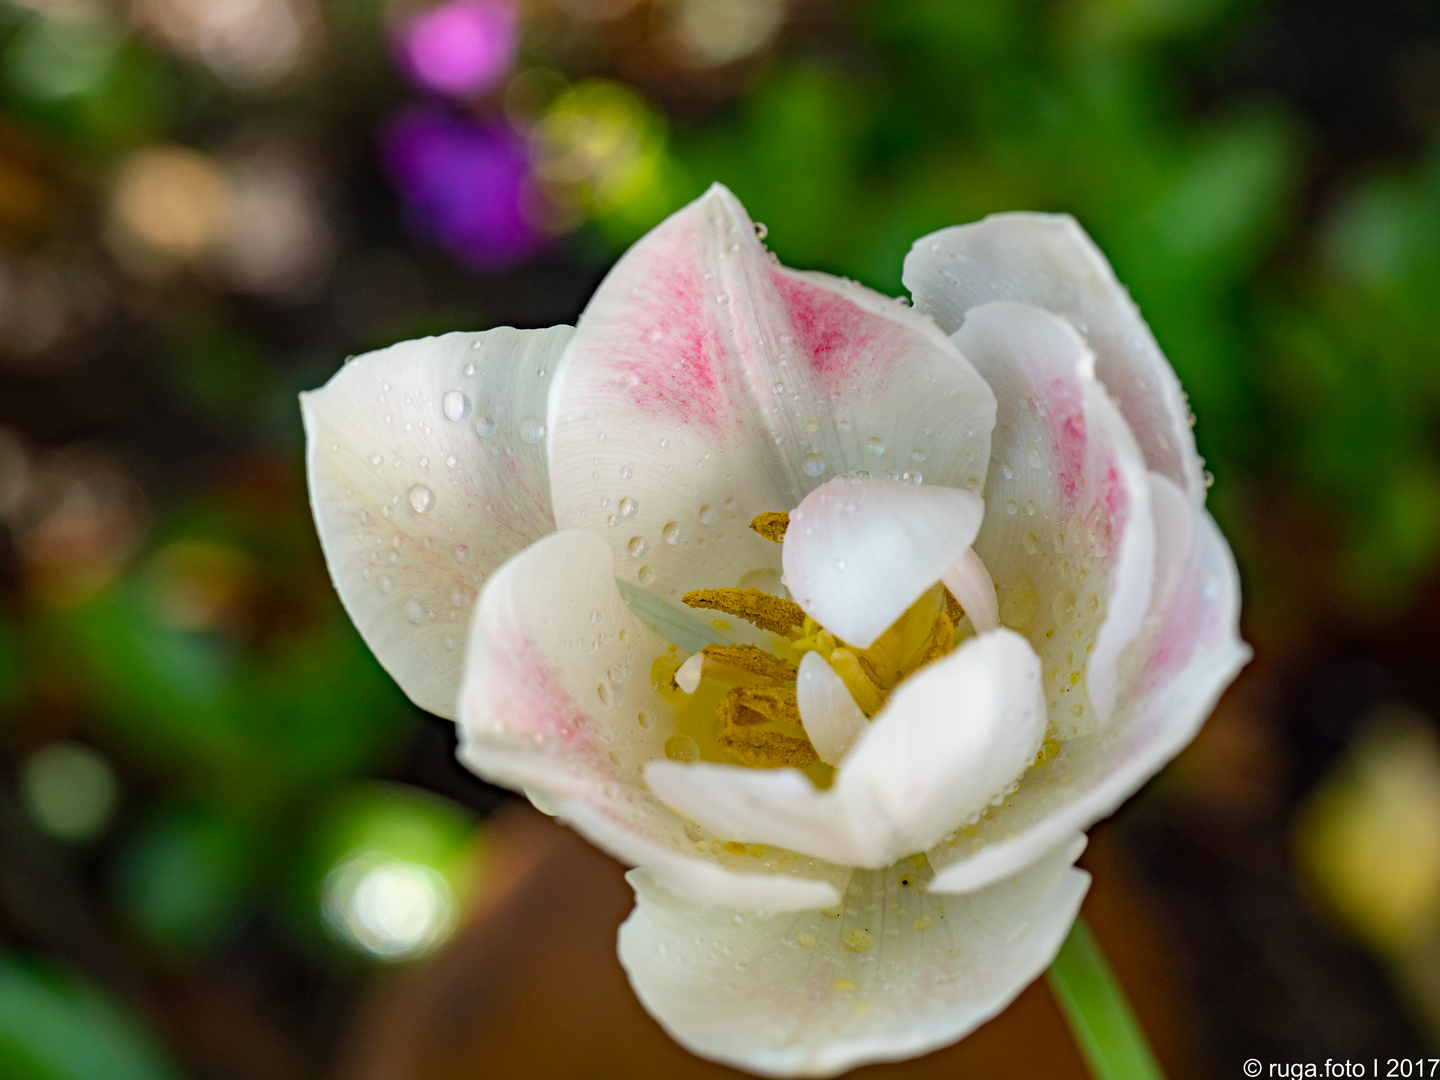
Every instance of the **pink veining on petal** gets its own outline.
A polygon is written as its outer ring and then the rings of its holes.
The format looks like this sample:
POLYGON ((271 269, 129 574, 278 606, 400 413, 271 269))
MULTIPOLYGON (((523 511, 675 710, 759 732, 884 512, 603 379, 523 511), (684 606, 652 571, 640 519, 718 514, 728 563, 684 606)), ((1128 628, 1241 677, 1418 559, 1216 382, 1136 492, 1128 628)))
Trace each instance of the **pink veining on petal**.
POLYGON ((859 379, 873 379, 887 374, 911 344, 912 331, 863 309, 850 298, 777 268, 771 268, 770 279, 786 310, 800 355, 808 359, 811 372, 817 376, 828 393, 840 392, 859 379))
POLYGON ((1045 402, 1039 411, 1049 422, 1051 456, 1050 467, 1054 470, 1058 521, 1062 527, 1084 527, 1097 563, 1105 563, 1113 556, 1115 540, 1124 534, 1130 507, 1130 498, 1113 449, 1096 447, 1090 440, 1081 385, 1078 381, 1053 377, 1045 387, 1045 402), (1094 460, 1097 450, 1105 454, 1107 459, 1094 460))
POLYGON ((691 221, 672 219, 653 234, 643 277, 627 282, 635 298, 624 334, 632 344, 629 356, 611 360, 618 381, 627 391, 633 406, 651 416, 670 418, 681 424, 699 421, 719 428, 725 419, 720 404, 724 375, 719 328, 709 310, 704 282, 693 253, 703 242, 699 228, 691 221))

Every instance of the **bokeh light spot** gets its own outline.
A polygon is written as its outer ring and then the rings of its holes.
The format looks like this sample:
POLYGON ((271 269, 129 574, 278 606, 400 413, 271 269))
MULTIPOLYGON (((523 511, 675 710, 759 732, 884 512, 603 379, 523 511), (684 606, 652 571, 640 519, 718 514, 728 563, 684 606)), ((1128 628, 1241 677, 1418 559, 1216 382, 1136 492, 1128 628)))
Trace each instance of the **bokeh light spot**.
POLYGON ((453 0, 421 14, 410 21, 399 34, 398 48, 404 70, 417 85, 442 94, 465 96, 482 92, 497 83, 509 69, 514 57, 517 39, 517 15, 513 6, 500 0, 453 0))
POLYGON ((446 877, 431 867, 374 852, 362 852, 345 860, 328 874, 324 882, 323 911, 327 924, 342 940, 380 959, 393 960, 411 959, 431 951, 451 936, 457 921, 457 900, 446 877))
POLYGON ((60 742, 40 748, 24 760, 19 771, 20 796, 27 814, 40 829, 54 838, 69 841, 81 841, 95 838, 103 832, 111 819, 118 800, 118 786, 112 766, 96 751, 78 743, 60 742))

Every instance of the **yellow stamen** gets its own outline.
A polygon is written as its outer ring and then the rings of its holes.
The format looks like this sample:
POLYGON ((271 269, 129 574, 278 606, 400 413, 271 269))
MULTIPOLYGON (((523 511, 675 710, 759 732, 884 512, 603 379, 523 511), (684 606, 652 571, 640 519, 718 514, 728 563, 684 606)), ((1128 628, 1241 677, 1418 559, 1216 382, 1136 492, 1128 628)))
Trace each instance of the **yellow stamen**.
POLYGON ((794 682, 799 675, 796 666, 755 646, 746 644, 729 646, 711 644, 703 648, 705 676, 733 679, 738 672, 778 682, 794 682))
POLYGON ((954 626, 946 612, 940 612, 935 618, 931 634, 918 661, 912 669, 912 673, 930 663, 947 655, 953 648, 954 626))
POLYGON ((769 594, 757 589, 726 588, 693 590, 682 597, 683 602, 689 607, 718 610, 741 618, 763 629, 780 634, 803 625, 806 616, 798 604, 769 594))
POLYGON ((848 649, 834 649, 829 658, 831 667, 846 685, 856 703, 867 717, 872 716, 879 711, 884 702, 884 697, 876 683, 862 664, 861 659, 848 649))
POLYGON ((964 615, 964 609, 948 588, 942 585, 945 608, 946 613, 950 620, 952 627, 957 626, 964 615))
POLYGON ((764 768, 794 767, 803 769, 817 763, 819 758, 803 731, 795 691, 792 687, 766 686, 735 687, 724 695, 717 710, 722 726, 717 742, 726 750, 747 765, 764 768))
POLYGON ((750 528, 766 539, 776 543, 782 543, 789 524, 789 515, 785 512, 767 512, 755 516, 750 524, 750 528))

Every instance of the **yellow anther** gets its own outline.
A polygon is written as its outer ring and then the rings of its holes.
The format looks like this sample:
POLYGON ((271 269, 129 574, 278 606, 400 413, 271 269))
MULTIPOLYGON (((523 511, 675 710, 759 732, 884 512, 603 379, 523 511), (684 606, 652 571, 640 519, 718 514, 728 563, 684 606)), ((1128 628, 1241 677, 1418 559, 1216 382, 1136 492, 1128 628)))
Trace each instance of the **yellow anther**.
POLYGON ((767 512, 755 516, 750 523, 750 528, 766 539, 776 543, 782 543, 790 521, 788 513, 784 512, 767 512))
POLYGON ((722 729, 717 740, 719 745, 747 765, 765 768, 793 767, 802 769, 818 763, 819 758, 804 732, 800 717, 795 690, 791 687, 758 685, 736 687, 725 693, 717 709, 722 729))
POLYGON ((884 698, 871 673, 866 670, 869 665, 864 663, 850 650, 837 648, 830 654, 829 661, 832 668, 845 684, 856 703, 867 717, 877 713, 884 702, 884 698))
POLYGON ((957 626, 964 615, 963 607, 946 586, 942 585, 945 611, 950 620, 952 627, 957 626))
POLYGON ((689 607, 718 610, 741 618, 761 628, 782 635, 792 629, 803 625, 806 616, 800 606, 792 601, 779 598, 754 588, 695 589, 682 597, 683 602, 689 607))
POLYGON ((798 675, 796 666, 755 646, 746 644, 729 646, 711 644, 703 648, 705 676, 732 679, 741 673, 778 682, 794 682, 798 675))

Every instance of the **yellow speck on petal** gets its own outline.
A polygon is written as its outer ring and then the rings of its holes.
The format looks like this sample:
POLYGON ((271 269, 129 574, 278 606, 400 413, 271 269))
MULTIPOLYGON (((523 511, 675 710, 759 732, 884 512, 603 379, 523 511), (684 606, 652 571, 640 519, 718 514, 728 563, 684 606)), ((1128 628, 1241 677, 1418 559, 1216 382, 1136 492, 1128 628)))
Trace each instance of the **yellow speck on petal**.
POLYGON ((836 907, 821 909, 821 914, 827 918, 832 919, 839 919, 843 912, 841 907, 836 907))
POLYGON ((782 543, 790 521, 788 513, 784 512, 769 512, 756 515, 751 521, 750 528, 766 539, 776 543, 782 543))
POLYGON ((711 621, 712 629, 719 631, 727 630, 730 629, 730 623, 726 619, 716 618, 711 621))
POLYGON ((857 988, 855 983, 849 979, 841 979, 833 984, 833 989, 840 992, 854 992, 857 988))
POLYGON ((1077 670, 1070 672, 1069 681, 1072 686, 1077 685, 1081 677, 1081 672, 1077 670))
POLYGON ((718 610, 743 619, 761 628, 780 635, 804 624, 805 616, 800 606, 792 601, 773 596, 758 589, 728 587, 716 589, 698 589, 685 594, 681 599, 688 607, 718 610))
POLYGON ((869 931, 859 927, 855 927, 845 933, 842 938, 842 942, 847 950, 858 953, 864 952, 870 949, 873 944, 873 937, 869 931))
POLYGON ((1038 766, 1052 759, 1058 755, 1061 747, 1060 741, 1051 737, 1045 739, 1035 758, 1034 765, 1038 766))
POLYGON ((918 932, 924 931, 933 925, 933 920, 927 915, 922 915, 914 920, 913 929, 918 932))
POLYGON ((800 947, 808 949, 814 948, 817 943, 817 939, 814 933, 807 931, 802 931, 797 935, 796 942, 800 947))
POLYGON ((731 841, 724 844, 725 851, 731 854, 742 856, 747 854, 747 848, 745 844, 735 841, 731 841))
POLYGON ((764 846, 757 844, 751 844, 747 846, 747 851, 750 856, 758 858, 762 858, 764 855, 764 846))

